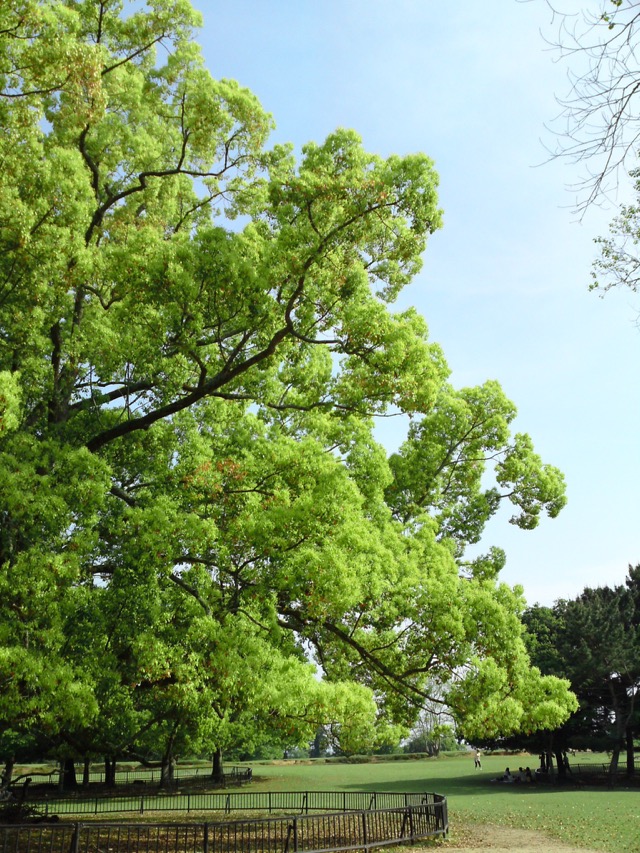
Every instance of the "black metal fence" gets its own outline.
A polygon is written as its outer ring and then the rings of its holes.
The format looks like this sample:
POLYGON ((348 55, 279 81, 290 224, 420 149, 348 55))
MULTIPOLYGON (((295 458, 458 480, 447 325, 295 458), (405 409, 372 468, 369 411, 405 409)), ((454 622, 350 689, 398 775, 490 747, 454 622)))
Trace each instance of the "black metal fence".
POLYGON ((330 851, 369 850, 379 847, 413 842, 448 834, 447 799, 436 794, 427 794, 428 802, 401 808, 363 810, 228 821, 216 823, 150 824, 80 823, 0 827, 0 853, 112 853, 159 853, 303 853, 326 853, 330 851))
POLYGON ((46 817, 53 815, 97 815, 132 812, 143 814, 150 812, 217 812, 223 814, 258 811, 264 814, 326 812, 398 809, 435 803, 434 794, 423 793, 375 792, 342 791, 276 792, 243 791, 239 792, 188 792, 180 794, 141 794, 137 796, 84 797, 48 798, 36 803, 46 817))
MULTIPOLYGON (((592 763, 588 764, 571 764, 567 770, 567 776, 571 778, 584 780, 586 782, 595 777, 605 778, 611 776, 611 769, 610 764, 604 763, 601 764, 592 763)), ((628 775, 628 771, 626 762, 624 759, 618 764, 615 777, 618 780, 628 775)), ((634 772, 636 776, 640 776, 640 762, 634 761, 634 772)))
MULTIPOLYGON (((115 776, 116 784, 126 786, 137 783, 159 783, 161 779, 161 768, 138 768, 132 769, 117 770, 115 776)), ((212 784, 212 774, 210 768, 203 767, 178 766, 174 769, 173 778, 177 781, 191 780, 191 782, 202 780, 203 784, 212 784)), ((242 784, 251 780, 251 768, 243 766, 232 766, 225 769, 223 776, 225 783, 229 784, 233 783, 242 784)), ((37 784, 47 784, 57 788, 62 770, 56 769, 47 774, 38 774, 37 784)), ((88 783, 93 784, 102 784, 105 780, 105 774, 103 770, 91 769, 88 775, 88 783)), ((76 765, 76 776, 81 779, 83 775, 83 769, 81 765, 76 765)))

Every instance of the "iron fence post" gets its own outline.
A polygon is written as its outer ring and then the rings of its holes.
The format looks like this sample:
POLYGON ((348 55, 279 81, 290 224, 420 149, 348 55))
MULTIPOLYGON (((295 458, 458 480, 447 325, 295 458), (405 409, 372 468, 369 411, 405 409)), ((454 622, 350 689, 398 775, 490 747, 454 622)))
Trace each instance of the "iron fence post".
POLYGON ((297 853, 298 849, 298 828, 297 823, 298 825, 297 817, 293 817, 293 835, 294 853, 297 853))
POLYGON ((363 841, 363 844, 365 851, 368 851, 368 846, 367 823, 367 813, 363 809, 362 814, 363 841))
POLYGON ((203 843, 203 853, 208 853, 209 849, 209 826, 208 822, 204 822, 203 843))
POLYGON ((81 824, 78 822, 74 822, 74 830, 70 849, 70 853, 78 853, 79 847, 79 837, 81 824))
POLYGON ((405 838, 405 829, 408 815, 406 809, 403 813, 403 817, 402 822, 400 833, 400 838, 403 839, 405 838))

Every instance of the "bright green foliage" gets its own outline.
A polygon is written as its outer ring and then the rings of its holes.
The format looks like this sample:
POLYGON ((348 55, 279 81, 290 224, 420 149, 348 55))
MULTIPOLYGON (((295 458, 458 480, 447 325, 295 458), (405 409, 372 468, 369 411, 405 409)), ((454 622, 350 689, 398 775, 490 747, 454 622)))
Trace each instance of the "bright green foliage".
POLYGON ((517 411, 494 380, 480 387, 456 391, 448 386, 443 386, 433 407, 425 417, 411 426, 407 440, 399 452, 390 459, 394 479, 386 493, 396 516, 405 523, 422 520, 425 511, 436 521, 438 536, 455 541, 457 553, 462 554, 466 545, 478 542, 487 521, 496 511, 501 500, 506 497, 521 510, 510 521, 523 529, 532 529, 537 525, 542 509, 554 518, 565 504, 563 476, 557 469, 544 465, 534 452, 530 438, 525 435, 510 436, 509 426, 517 411), (486 473, 490 465, 494 467, 497 486, 485 488, 486 473))
POLYGON ((319 725, 329 725, 344 751, 363 750, 396 726, 410 723, 436 683, 439 701, 449 703, 460 727, 474 732, 556 725, 573 707, 565 686, 530 669, 521 637, 521 595, 495 582, 504 557, 497 548, 468 565, 461 561, 467 544, 477 542, 503 496, 519 508, 514 523, 531 529, 543 510, 553 517, 564 503, 562 476, 537 458, 528 437, 508 433, 515 411, 496 383, 455 392, 440 348, 428 340, 426 323, 413 310, 393 314, 389 305, 420 268, 427 238, 441 223, 433 165, 424 154, 383 159, 367 153, 353 131, 337 130, 323 144, 308 144, 297 165, 287 147, 265 148, 272 122, 252 94, 232 81, 211 80, 190 33, 198 18, 186 0, 154 0, 126 15, 118 0, 7 0, 0 11, 0 678, 0 726, 45 730, 61 755, 163 755, 257 744, 269 738, 294 745, 310 739, 319 725), (403 448, 389 461, 372 436, 373 417, 392 406, 416 419, 403 448), (324 680, 316 678, 308 653, 322 666, 324 680), (497 486, 484 486, 492 462, 497 486))

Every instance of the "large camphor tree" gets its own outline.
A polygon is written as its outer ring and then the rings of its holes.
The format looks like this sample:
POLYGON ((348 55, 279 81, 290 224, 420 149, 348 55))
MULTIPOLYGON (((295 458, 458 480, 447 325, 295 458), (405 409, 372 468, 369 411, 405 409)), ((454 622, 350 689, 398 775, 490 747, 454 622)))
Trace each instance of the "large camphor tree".
POLYGON ((191 36, 199 18, 186 0, 153 0, 124 9, 120 0, 5 0, 0 9, 0 722, 6 744, 36 731, 60 758, 103 757, 161 754, 168 769, 175 754, 254 744, 269 738, 292 744, 310 739, 319 725, 330 724, 347 752, 395 737, 427 701, 442 703, 467 735, 558 726, 575 706, 566 684, 531 667, 521 638, 522 591, 498 582, 504 555, 496 548, 471 561, 464 555, 504 499, 515 504, 514 524, 533 529, 544 511, 554 517, 564 504, 563 476, 538 458, 528 436, 510 434, 515 409, 495 381, 472 389, 454 390, 440 347, 428 341, 426 323, 414 311, 392 312, 394 298, 419 270, 427 238, 441 223, 433 165, 424 154, 383 159, 365 152, 356 133, 343 130, 305 148, 298 164, 287 147, 267 147, 272 122, 251 93, 232 81, 213 81, 191 36), (393 409, 413 417, 405 444, 390 460, 372 436, 373 421, 393 409))

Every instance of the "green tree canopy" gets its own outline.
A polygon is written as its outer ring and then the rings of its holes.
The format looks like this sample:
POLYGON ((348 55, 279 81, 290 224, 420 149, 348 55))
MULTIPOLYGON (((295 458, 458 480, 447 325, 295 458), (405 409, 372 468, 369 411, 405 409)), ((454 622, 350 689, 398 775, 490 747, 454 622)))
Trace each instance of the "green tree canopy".
POLYGON ((574 600, 559 600, 552 608, 536 606, 527 610, 522 617, 527 629, 525 640, 532 661, 543 673, 569 679, 579 702, 577 710, 563 726, 553 732, 552 739, 547 735, 527 740, 517 736, 512 745, 546 751, 550 742, 555 752, 560 753, 569 748, 585 748, 611 751, 614 771, 621 750, 626 750, 627 768, 630 775, 634 772, 634 741, 640 721, 637 698, 640 687, 640 628, 639 587, 640 569, 630 566, 625 585, 615 587, 587 588, 574 600))
POLYGON ((634 765, 633 742, 638 723, 637 699, 640 692, 640 611, 638 607, 638 594, 639 568, 630 567, 625 587, 586 589, 577 599, 561 603, 559 607, 562 629, 562 643, 566 661, 566 672, 579 698, 585 721, 593 731, 605 733, 612 755, 612 767, 616 768, 620 751, 626 748, 628 772, 633 773, 634 765))
POLYGON ((539 459, 528 436, 509 433, 515 410, 495 382, 459 392, 449 386, 446 361, 415 311, 393 312, 391 303, 420 268, 427 239, 441 224, 434 164, 423 154, 383 158, 367 153, 356 133, 342 129, 304 148, 298 163, 287 146, 266 147, 272 121, 252 94, 231 80, 213 81, 191 36, 199 18, 186 0, 154 0, 125 9, 119 0, 7 0, 0 11, 0 627, 0 726, 41 729, 68 754, 159 754, 258 742, 267 732, 298 744, 324 724, 333 725, 343 749, 356 750, 387 726, 410 724, 437 684, 437 695, 468 733, 558 725, 573 707, 566 684, 530 668, 522 638, 522 594, 496 581, 503 557, 497 548, 466 566, 461 557, 505 497, 518 508, 513 523, 532 529, 543 510, 553 517, 564 503, 562 476, 539 459), (406 443, 390 461, 372 436, 373 419, 393 409, 415 418, 406 443), (321 668, 321 681, 312 674, 310 656, 321 668))

